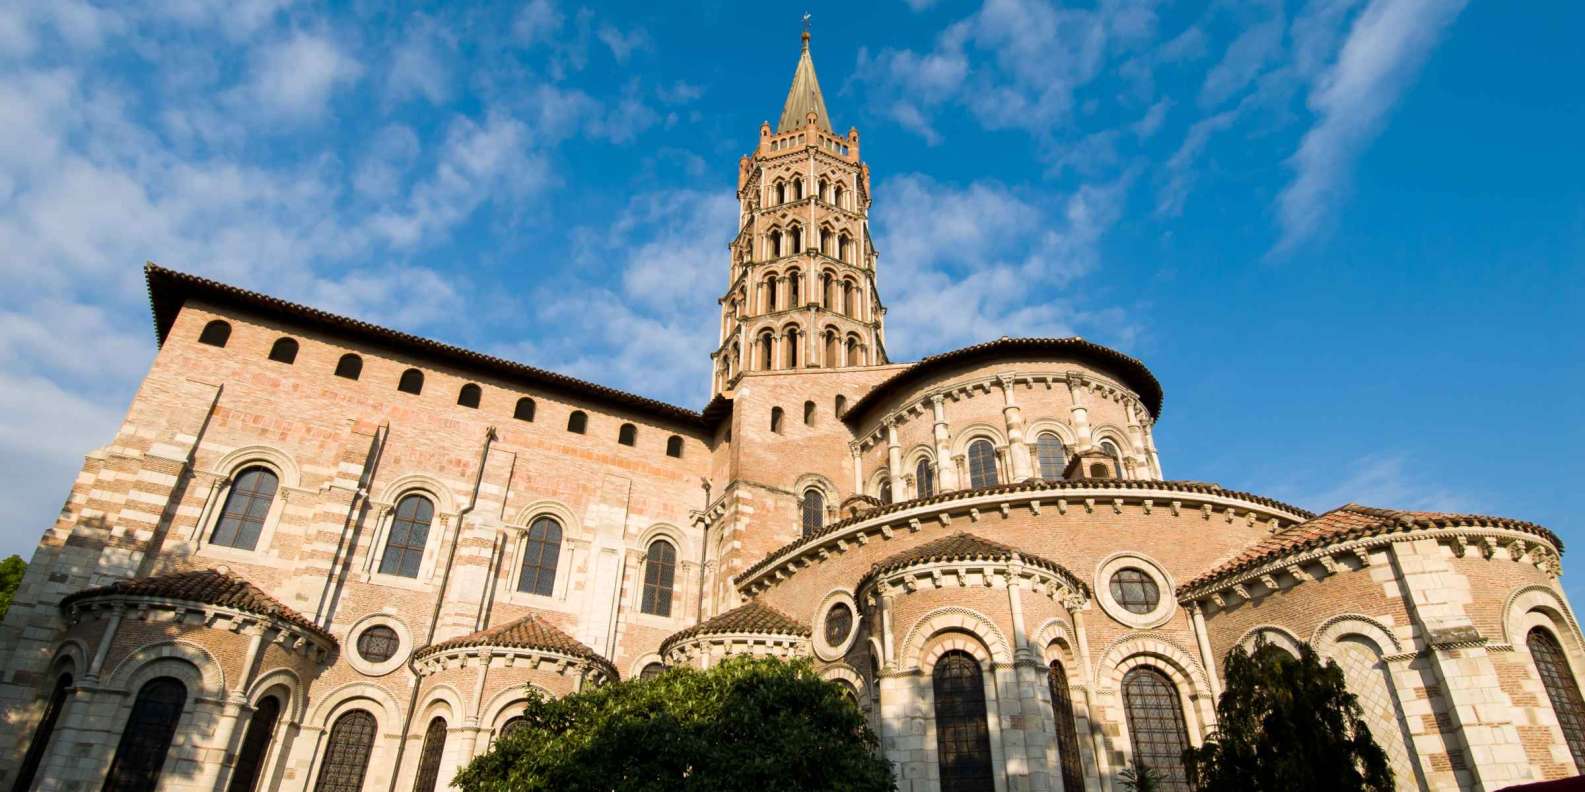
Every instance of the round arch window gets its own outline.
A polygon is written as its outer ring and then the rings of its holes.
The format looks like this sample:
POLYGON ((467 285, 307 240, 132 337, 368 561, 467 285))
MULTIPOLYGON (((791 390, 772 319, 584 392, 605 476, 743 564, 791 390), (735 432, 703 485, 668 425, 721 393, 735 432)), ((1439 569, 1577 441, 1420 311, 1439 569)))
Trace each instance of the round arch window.
POLYGON ((1135 567, 1125 567, 1114 572, 1109 581, 1109 588, 1113 601, 1131 613, 1143 615, 1152 613, 1160 603, 1160 590, 1154 579, 1144 571, 1135 567))
POLYGON ((394 629, 385 625, 374 625, 364 630, 359 636, 356 642, 356 649, 359 656, 367 662, 375 664, 385 663, 394 657, 400 645, 400 638, 394 629))
POLYGON ((845 602, 837 602, 827 612, 824 623, 824 637, 827 644, 832 647, 839 647, 845 644, 853 628, 854 618, 854 613, 851 607, 845 602))

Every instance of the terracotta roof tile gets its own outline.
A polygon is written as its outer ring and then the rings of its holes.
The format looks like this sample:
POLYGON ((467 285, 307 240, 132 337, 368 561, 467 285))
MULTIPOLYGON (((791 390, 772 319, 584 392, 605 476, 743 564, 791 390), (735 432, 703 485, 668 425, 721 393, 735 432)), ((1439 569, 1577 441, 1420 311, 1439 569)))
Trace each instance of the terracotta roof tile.
POLYGON ((892 555, 873 565, 856 588, 861 590, 875 577, 922 563, 941 561, 981 560, 990 561, 1007 561, 1017 556, 1026 564, 1044 569, 1064 579, 1068 586, 1089 595, 1089 588, 1066 568, 1054 561, 964 532, 959 532, 892 555))
POLYGON ((415 659, 452 649, 486 646, 543 650, 580 658, 598 664, 615 679, 617 675, 614 666, 605 658, 538 615, 532 613, 519 619, 469 634, 439 642, 419 649, 414 655, 415 659))
POLYGON ((60 605, 64 609, 76 603, 94 599, 115 596, 143 597, 176 600, 219 606, 287 622, 335 643, 334 637, 291 608, 278 601, 253 584, 238 576, 213 569, 201 569, 119 581, 108 585, 79 591, 64 597, 60 605))
POLYGON ((676 633, 666 639, 660 647, 663 654, 675 643, 700 635, 741 634, 785 635, 807 637, 812 634, 810 628, 775 609, 753 599, 743 605, 676 633))
POLYGON ((1179 586, 1179 597, 1189 596, 1220 579, 1260 566, 1282 557, 1353 539, 1386 533, 1471 525, 1515 530, 1535 535, 1549 542, 1561 553, 1563 544, 1552 532, 1537 524, 1506 518, 1445 512, 1407 511, 1376 508, 1350 503, 1271 535, 1231 556, 1208 571, 1179 586))

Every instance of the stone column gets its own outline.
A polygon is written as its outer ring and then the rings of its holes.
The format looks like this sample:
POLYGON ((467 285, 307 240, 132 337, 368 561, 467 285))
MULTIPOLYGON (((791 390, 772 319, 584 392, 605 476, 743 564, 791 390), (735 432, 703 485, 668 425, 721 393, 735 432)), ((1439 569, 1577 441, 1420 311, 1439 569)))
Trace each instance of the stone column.
POLYGON ((1070 410, 1072 423, 1075 434, 1075 451, 1087 450, 1093 446, 1092 430, 1088 420, 1084 392, 1086 388, 1086 380, 1082 374, 1075 372, 1069 372, 1066 379, 1069 388, 1072 405, 1070 410))
POLYGON ((863 493, 863 474, 860 443, 856 442, 850 442, 849 445, 851 455, 853 472, 853 493, 858 494, 863 493))
POLYGON ((893 501, 906 499, 905 486, 902 473, 902 452, 898 439, 895 419, 889 419, 886 424, 886 429, 888 445, 888 471, 893 501))
POLYGON ((1009 474, 1012 482, 1020 482, 1033 477, 1029 449, 1024 437, 1024 422, 1021 415, 1021 411, 1015 400, 1015 383, 1012 375, 997 376, 997 381, 1002 390, 1004 401, 1003 411, 1008 442, 1009 464, 1009 474))
POLYGON ((950 444, 951 438, 944 405, 944 395, 937 394, 930 397, 934 420, 933 433, 937 464, 937 488, 939 492, 949 492, 960 488, 960 479, 952 459, 950 444))
POLYGON ((1210 687, 1210 691, 1213 702, 1221 696, 1222 686, 1219 676, 1215 657, 1209 639, 1203 611, 1198 602, 1193 602, 1188 605, 1187 609, 1191 619, 1191 625, 1201 657, 1202 664, 1206 670, 1210 687))

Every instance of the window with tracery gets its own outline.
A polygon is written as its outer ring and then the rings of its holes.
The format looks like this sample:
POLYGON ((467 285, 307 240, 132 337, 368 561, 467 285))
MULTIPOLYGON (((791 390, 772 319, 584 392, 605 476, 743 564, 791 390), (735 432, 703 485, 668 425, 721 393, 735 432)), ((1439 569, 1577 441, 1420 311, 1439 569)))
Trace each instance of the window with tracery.
POLYGON ((1067 460, 1065 445, 1055 433, 1046 432, 1039 435, 1036 442, 1036 448, 1041 478, 1049 480, 1058 480, 1062 479, 1067 460))
POLYGON ((41 764, 52 737, 53 732, 71 690, 74 677, 69 673, 64 673, 58 677, 45 711, 35 731, 12 787, 17 792, 24 792, 32 788, 32 782, 41 764))
POLYGON ((255 549, 278 488, 278 477, 271 471, 261 466, 244 469, 235 479, 227 496, 220 518, 211 536, 210 543, 247 550, 255 549))
POLYGON ((249 719, 232 775, 227 787, 227 792, 253 792, 258 783, 281 709, 279 697, 271 695, 260 700, 249 719))
POLYGON ((355 645, 358 656, 369 663, 380 664, 392 659, 400 647, 400 638, 396 631, 388 625, 378 624, 367 628, 360 633, 355 645))
POLYGON ((342 714, 333 724, 315 785, 315 792, 362 792, 366 772, 376 732, 376 719, 366 710, 356 709, 342 714))
POLYGON ((187 699, 186 687, 179 680, 169 677, 159 677, 144 684, 138 693, 128 719, 122 728, 120 740, 103 787, 103 792, 153 792, 158 786, 163 766, 187 699))
POLYGON ((414 792, 435 792, 447 733, 447 723, 443 717, 435 717, 429 723, 426 729, 414 786, 414 792))
POLYGON ((1052 660, 1048 670, 1048 682, 1052 704, 1060 768, 1064 790, 1084 790, 1082 762, 1079 755, 1079 745, 1071 695, 1067 674, 1063 665, 1059 660, 1052 660))
POLYGON ((641 601, 641 613, 670 617, 676 562, 676 552, 672 544, 664 540, 657 540, 651 544, 646 554, 645 575, 641 601))
POLYGON ((974 441, 968 446, 968 459, 971 487, 976 488, 994 486, 999 483, 996 462, 996 454, 994 445, 991 441, 983 438, 974 441))
POLYGON ((388 536, 379 571, 383 574, 390 574, 413 578, 418 575, 433 517, 433 503, 426 498, 418 495, 408 495, 399 501, 388 536))
POLYGON ((825 509, 823 493, 817 489, 812 488, 805 490, 802 501, 802 531, 804 536, 808 537, 818 533, 823 526, 825 509))
POLYGON ((557 521, 549 517, 539 517, 532 522, 525 540, 524 560, 518 584, 519 591, 547 596, 552 595, 558 566, 562 529, 557 521))
POLYGON ((961 651, 950 651, 943 654, 934 667, 932 677, 940 788, 944 792, 980 792, 994 788, 984 685, 980 664, 970 655, 961 651))
POLYGON ((1527 638, 1527 645, 1551 704, 1566 742, 1577 767, 1585 769, 1585 703, 1561 646, 1550 632, 1538 627, 1531 630, 1527 638))
POLYGON ((1177 688, 1164 674, 1153 668, 1141 666, 1128 671, 1122 682, 1125 711, 1133 753, 1134 766, 1144 765, 1160 775, 1161 789, 1170 792, 1190 792, 1181 754, 1188 747, 1186 727, 1177 688))
POLYGON ((1109 591, 1114 601, 1129 612, 1142 615, 1152 613, 1160 602, 1160 589, 1153 577, 1142 570, 1132 567, 1125 567, 1112 574, 1109 583, 1109 591))

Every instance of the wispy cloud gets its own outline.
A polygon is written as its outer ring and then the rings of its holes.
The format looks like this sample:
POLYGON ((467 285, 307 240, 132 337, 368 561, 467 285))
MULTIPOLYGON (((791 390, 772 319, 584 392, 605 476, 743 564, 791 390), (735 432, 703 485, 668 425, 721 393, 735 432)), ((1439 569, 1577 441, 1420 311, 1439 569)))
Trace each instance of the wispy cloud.
POLYGON ((1480 511, 1483 507, 1478 499, 1463 491, 1456 491, 1425 476, 1415 461, 1405 454, 1388 452, 1369 455, 1344 466, 1323 467, 1315 469, 1340 472, 1337 476, 1310 474, 1298 479, 1270 482, 1261 490, 1281 499, 1315 511, 1325 511, 1351 502, 1367 506, 1398 509, 1467 512, 1480 511))
POLYGON ((277 120, 300 122, 316 118, 324 112, 332 92, 355 81, 363 73, 363 66, 327 34, 298 31, 290 34, 281 41, 260 46, 256 52, 250 81, 241 97, 240 107, 255 108, 277 120))

